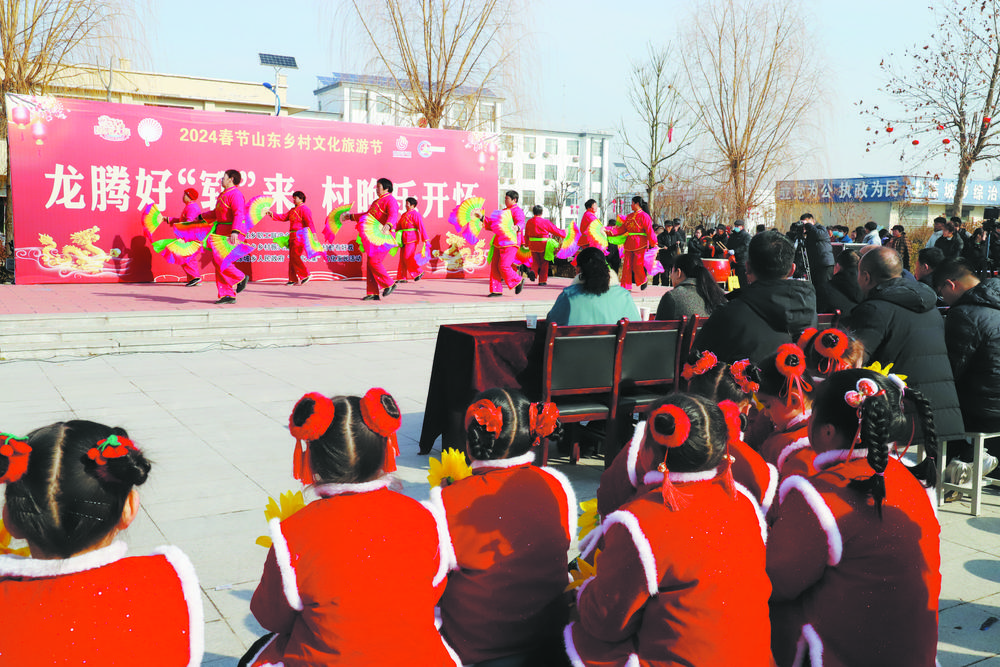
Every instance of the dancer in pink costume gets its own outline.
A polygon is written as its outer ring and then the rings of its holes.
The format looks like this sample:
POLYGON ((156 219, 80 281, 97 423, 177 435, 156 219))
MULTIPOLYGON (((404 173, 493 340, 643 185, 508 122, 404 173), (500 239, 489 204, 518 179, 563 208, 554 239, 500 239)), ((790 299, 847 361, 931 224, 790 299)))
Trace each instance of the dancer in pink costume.
POLYGON ((623 254, 621 284, 623 288, 630 290, 634 284, 638 284, 642 290, 646 289, 647 283, 647 274, 644 262, 644 256, 647 249, 658 247, 650 216, 643 208, 644 201, 638 195, 632 198, 632 212, 626 218, 624 222, 614 228, 614 234, 625 234, 627 238, 622 248, 623 254))
POLYGON ((484 229, 494 232, 490 278, 490 290, 489 297, 501 297, 503 284, 520 295, 525 280, 512 268, 525 226, 525 218, 523 210, 517 204, 519 197, 518 192, 512 190, 505 193, 505 209, 498 215, 488 216, 484 221, 484 229), (509 210, 512 223, 507 222, 502 214, 509 210))
POLYGON ((311 229, 313 233, 317 233, 311 211, 305 204, 307 196, 301 191, 295 191, 292 196, 294 206, 286 214, 267 212, 275 221, 289 221, 289 272, 288 285, 305 285, 311 277, 302 256, 305 251, 305 244, 298 232, 303 229, 311 229))
MULTIPOLYGON (((185 205, 180 216, 176 218, 170 218, 166 221, 172 226, 178 223, 188 223, 196 221, 201 216, 202 210, 198 202, 199 194, 195 188, 188 188, 183 191, 183 201, 185 205)), ((188 279, 186 286, 190 287, 202 283, 200 263, 201 253, 200 251, 183 261, 181 265, 188 279)))
POLYGON ((408 197, 405 202, 405 211, 401 216, 397 225, 397 230, 402 232, 401 239, 402 244, 397 272, 397 282, 406 282, 411 276, 414 281, 419 281, 423 274, 416 258, 417 251, 420 245, 426 243, 428 239, 423 222, 423 218, 417 207, 419 202, 413 197, 408 197))
MULTIPOLYGON (((215 208, 202 214, 203 219, 217 223, 213 232, 215 236, 227 237, 230 244, 237 245, 249 230, 251 225, 247 213, 244 195, 238 187, 242 180, 241 173, 233 168, 225 171, 220 180, 223 190, 217 199, 215 208)), ((219 298, 215 303, 220 304, 230 304, 236 301, 235 295, 245 288, 249 278, 233 264, 223 267, 220 257, 213 253, 213 261, 219 298)))
MULTIPOLYGON (((366 296, 361 300, 380 300, 380 289, 382 297, 388 297, 396 287, 396 283, 389 275, 385 269, 384 262, 389 250, 385 247, 375 247, 370 244, 366 244, 367 263, 366 272, 366 296)), ((382 224, 383 231, 394 232, 400 217, 398 200, 392 195, 393 189, 393 182, 385 177, 377 179, 376 188, 376 193, 379 197, 370 205, 367 214, 382 224)), ((362 214, 346 214, 343 218, 358 221, 362 214)))

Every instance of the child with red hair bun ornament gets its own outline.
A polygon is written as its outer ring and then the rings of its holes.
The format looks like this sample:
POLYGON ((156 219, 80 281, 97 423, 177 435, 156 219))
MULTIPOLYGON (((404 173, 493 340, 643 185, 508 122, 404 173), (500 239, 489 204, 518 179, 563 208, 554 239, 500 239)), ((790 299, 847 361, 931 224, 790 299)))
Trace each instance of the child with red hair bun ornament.
MULTIPOLYGON (((892 443, 908 437, 910 430, 900 406, 904 392, 895 380, 864 368, 833 373, 817 390, 809 432, 818 472, 810 477, 790 476, 780 484, 778 517, 771 528, 767 552, 767 570, 774 589, 771 601, 772 647, 778 666, 822 665, 826 667, 933 667, 936 663, 940 585, 940 529, 934 507, 934 465, 908 469, 892 453, 892 443)), ((920 393, 907 387, 906 394, 912 393, 928 431, 931 452, 935 444, 932 418, 920 393)))
MULTIPOLYGON (((730 438, 729 443, 730 453, 733 458, 733 475, 735 480, 747 488, 766 513, 775 499, 778 480, 777 470, 763 459, 760 454, 743 441, 742 432, 753 395, 759 388, 759 370, 747 359, 730 364, 720 362, 712 352, 694 352, 682 369, 682 378, 687 381, 688 392, 708 399, 720 405, 725 416, 730 438)), ((649 470, 640 470, 639 452, 645 431, 645 421, 637 426, 632 439, 619 453, 602 476, 597 493, 598 512, 602 517, 614 511, 634 496, 643 476, 649 470)))
POLYGON ((140 508, 138 487, 146 481, 152 465, 123 429, 85 420, 69 420, 40 428, 23 437, 0 432, 0 483, 4 488, 3 524, 14 538, 27 540, 31 557, 0 551, 0 598, 5 610, 0 626, 0 662, 4 665, 201 665, 204 647, 202 593, 191 561, 175 546, 162 546, 145 555, 128 555, 126 543, 119 538, 137 516, 140 508))
POLYGON ((478 394, 466 412, 467 452, 472 461, 472 475, 431 491, 431 503, 446 521, 454 558, 440 606, 441 633, 455 649, 464 664, 556 665, 564 661, 560 632, 567 619, 566 591, 568 550, 577 530, 577 505, 571 485, 562 474, 550 468, 534 466, 534 448, 543 437, 559 437, 558 409, 551 403, 530 403, 519 391, 491 389, 478 394))
POLYGON ((434 610, 444 588, 449 562, 446 536, 430 508, 389 488, 388 471, 395 469, 396 435, 401 415, 396 401, 382 389, 371 389, 364 397, 306 394, 296 404, 289 419, 289 429, 297 441, 292 465, 295 477, 320 497, 284 520, 271 519, 272 544, 249 608, 259 623, 272 633, 255 643, 239 664, 296 667, 319 664, 440 666, 461 664, 436 630, 434 610))
POLYGON ((761 667, 772 666, 768 604, 771 586, 764 569, 766 528, 759 506, 745 490, 733 483, 727 451, 729 436, 721 409, 704 398, 674 393, 652 407, 645 429, 640 456, 653 468, 645 474, 637 496, 603 521, 600 527, 602 549, 595 559, 596 574, 578 589, 577 606, 579 620, 568 625, 564 633, 567 652, 574 667, 616 665, 734 665, 761 667))

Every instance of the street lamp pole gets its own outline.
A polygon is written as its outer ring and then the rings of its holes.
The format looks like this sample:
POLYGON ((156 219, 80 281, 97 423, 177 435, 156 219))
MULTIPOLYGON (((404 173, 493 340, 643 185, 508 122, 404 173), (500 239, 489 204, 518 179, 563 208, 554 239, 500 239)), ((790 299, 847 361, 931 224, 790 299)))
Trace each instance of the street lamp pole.
POLYGON ((281 103, 279 95, 276 86, 268 82, 263 82, 262 85, 273 93, 275 98, 275 116, 280 115, 281 103))

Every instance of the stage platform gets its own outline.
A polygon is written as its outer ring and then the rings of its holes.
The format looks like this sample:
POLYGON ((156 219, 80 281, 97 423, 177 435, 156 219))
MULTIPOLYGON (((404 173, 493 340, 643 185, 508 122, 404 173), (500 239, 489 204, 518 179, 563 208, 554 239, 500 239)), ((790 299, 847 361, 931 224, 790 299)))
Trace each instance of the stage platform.
MULTIPOLYGON (((567 278, 551 278, 544 288, 528 282, 520 296, 506 289, 502 298, 488 298, 487 279, 428 279, 400 284, 392 295, 379 301, 361 301, 366 288, 363 280, 329 281, 313 280, 303 286, 252 282, 233 305, 215 305, 216 287, 209 281, 190 288, 181 283, 136 283, 0 285, 0 359, 45 359, 131 352, 187 352, 221 348, 275 347, 362 341, 399 340, 433 337, 441 324, 522 319, 529 314, 544 317, 562 289, 571 281, 567 278)), ((632 289, 636 304, 654 310, 666 288, 652 285, 645 290, 632 289)))

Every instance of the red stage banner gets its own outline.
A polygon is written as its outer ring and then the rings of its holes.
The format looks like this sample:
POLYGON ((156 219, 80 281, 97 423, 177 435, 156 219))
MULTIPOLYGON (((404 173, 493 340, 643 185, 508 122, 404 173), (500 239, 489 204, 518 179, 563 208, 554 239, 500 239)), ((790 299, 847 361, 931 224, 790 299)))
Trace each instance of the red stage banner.
MULTIPOLYGON (((495 135, 457 131, 366 125, 307 119, 190 110, 45 97, 8 95, 8 134, 17 282, 24 284, 79 282, 140 282, 185 280, 184 271, 156 253, 142 231, 141 212, 150 203, 170 218, 181 215, 183 189, 196 188, 203 211, 212 208, 221 189, 220 177, 227 168, 241 170, 246 200, 261 194, 274 198, 273 212, 284 213, 292 207, 291 192, 303 190, 318 227, 333 208, 352 202, 354 211, 364 211, 375 198, 375 181, 382 176, 392 180, 401 205, 408 196, 416 197, 432 247, 427 277, 459 277, 488 275, 487 256, 491 234, 470 245, 448 223, 449 212, 463 199, 473 196, 485 197, 488 209, 495 208, 498 172, 495 135)), ((274 237, 288 232, 288 224, 265 217, 250 233, 246 241, 255 250, 237 265, 255 281, 286 282, 288 251, 274 243, 274 237)), ((354 223, 345 223, 333 243, 324 245, 326 254, 306 262, 315 279, 360 278, 363 266, 354 223)), ((210 253, 202 252, 202 273, 211 280, 210 253)), ((170 225, 161 225, 153 239, 172 238, 170 225)), ((392 272, 398 262, 393 256, 385 264, 392 272)))

